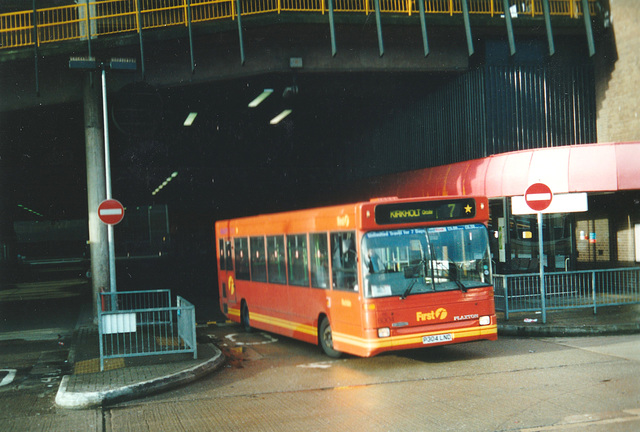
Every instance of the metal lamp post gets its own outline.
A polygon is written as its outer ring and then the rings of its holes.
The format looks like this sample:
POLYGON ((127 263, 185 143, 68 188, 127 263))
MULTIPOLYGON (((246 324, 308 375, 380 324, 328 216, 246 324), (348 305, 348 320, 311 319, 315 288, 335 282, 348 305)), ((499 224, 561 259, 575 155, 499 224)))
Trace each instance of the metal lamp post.
MULTIPOLYGON (((113 58, 108 62, 101 62, 92 57, 72 57, 69 61, 69 68, 91 72, 100 70, 102 78, 102 99, 104 146, 105 172, 105 178, 106 200, 112 199, 110 160, 109 133, 108 120, 107 97, 106 70, 136 71, 137 67, 135 59, 121 58, 113 58)), ((115 255, 113 224, 107 224, 108 232, 109 277, 110 281, 110 293, 116 293, 116 278, 115 255)), ((112 295, 112 302, 115 302, 115 297, 112 295)))

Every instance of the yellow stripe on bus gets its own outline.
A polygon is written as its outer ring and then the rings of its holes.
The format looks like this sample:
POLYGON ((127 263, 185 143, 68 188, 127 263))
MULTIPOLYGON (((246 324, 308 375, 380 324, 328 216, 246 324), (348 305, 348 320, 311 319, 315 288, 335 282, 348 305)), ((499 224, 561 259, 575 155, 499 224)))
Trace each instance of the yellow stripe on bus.
MULTIPOLYGON (((250 312, 250 320, 260 322, 285 329, 308 334, 310 335, 317 336, 317 328, 315 327, 288 320, 277 318, 254 312, 250 312)), ((240 309, 234 308, 228 308, 228 315, 232 316, 240 317, 240 309)))
POLYGON ((366 339, 342 333, 333 332, 333 339, 342 343, 367 349, 403 346, 404 345, 410 345, 422 343, 423 336, 428 336, 453 333, 453 339, 471 337, 491 335, 497 333, 497 325, 490 325, 488 326, 480 326, 458 329, 450 331, 429 332, 378 339, 366 339))
POLYGON ((251 319, 260 322, 261 322, 278 327, 315 336, 317 336, 317 329, 316 327, 303 324, 283 319, 273 317, 253 312, 249 314, 251 319))
MULTIPOLYGON (((470 327, 447 331, 428 332, 377 339, 367 339, 342 333, 333 332, 332 336, 334 340, 345 344, 367 349, 383 348, 417 344, 422 343, 422 337, 428 336, 453 333, 453 339, 473 337, 491 335, 497 333, 497 325, 494 325, 470 327)), ((315 327, 279 318, 272 317, 267 315, 251 312, 250 317, 252 320, 285 329, 317 336, 317 328, 315 327)), ((240 316, 240 309, 230 308, 228 312, 229 315, 240 316)))

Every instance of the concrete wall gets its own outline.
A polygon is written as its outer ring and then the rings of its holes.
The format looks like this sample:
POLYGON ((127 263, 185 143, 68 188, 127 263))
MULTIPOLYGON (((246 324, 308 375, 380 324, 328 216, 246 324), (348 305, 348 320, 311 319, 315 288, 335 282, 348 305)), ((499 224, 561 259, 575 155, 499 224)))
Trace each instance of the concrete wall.
POLYGON ((609 0, 611 13, 610 17, 611 22, 608 28, 601 22, 605 35, 602 41, 602 46, 597 48, 599 52, 595 58, 597 82, 597 128, 598 142, 614 142, 638 140, 640 136, 640 29, 638 25, 640 21, 640 8, 637 0, 609 0))

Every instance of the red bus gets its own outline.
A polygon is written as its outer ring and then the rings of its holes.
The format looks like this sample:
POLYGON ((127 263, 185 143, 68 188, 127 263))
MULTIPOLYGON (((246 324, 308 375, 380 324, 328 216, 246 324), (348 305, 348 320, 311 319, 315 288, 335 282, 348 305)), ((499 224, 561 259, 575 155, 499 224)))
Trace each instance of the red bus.
POLYGON ((327 355, 338 358, 342 352, 367 357, 382 352, 481 340, 497 340, 497 332, 487 227, 489 210, 487 197, 448 197, 411 199, 382 199, 352 204, 219 221, 215 225, 221 311, 231 320, 242 324, 246 331, 256 328, 320 345, 327 355))

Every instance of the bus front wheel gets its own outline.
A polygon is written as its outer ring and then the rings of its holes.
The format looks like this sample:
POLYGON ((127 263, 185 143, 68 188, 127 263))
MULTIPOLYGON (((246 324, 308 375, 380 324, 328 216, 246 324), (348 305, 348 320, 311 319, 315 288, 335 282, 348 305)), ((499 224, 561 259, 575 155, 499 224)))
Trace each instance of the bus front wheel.
POLYGON ((245 332, 251 332, 251 329, 249 315, 249 310, 247 305, 246 302, 243 302, 241 308, 241 324, 245 332))
POLYGON ((323 317, 320 327, 320 344, 325 354, 330 357, 335 358, 339 358, 342 353, 334 349, 333 350, 332 333, 331 327, 327 317, 323 317))

